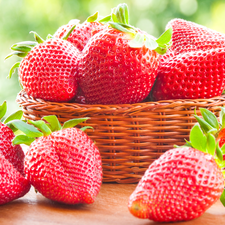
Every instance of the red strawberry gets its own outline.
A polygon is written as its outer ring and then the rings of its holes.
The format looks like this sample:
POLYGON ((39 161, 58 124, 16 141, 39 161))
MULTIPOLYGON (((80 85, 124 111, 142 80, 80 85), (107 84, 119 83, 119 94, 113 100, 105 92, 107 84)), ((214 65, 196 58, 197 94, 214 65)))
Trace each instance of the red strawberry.
POLYGON ((218 137, 218 139, 217 139, 219 142, 219 146, 222 147, 225 143, 225 128, 224 128, 219 132, 218 137))
POLYGON ((190 142, 187 142, 186 146, 176 148, 167 151, 158 159, 151 164, 138 184, 135 190, 130 197, 128 207, 131 213, 135 216, 141 218, 147 218, 159 222, 171 222, 191 220, 200 216, 220 198, 225 207, 224 178, 223 173, 221 168, 224 166, 221 149, 217 146, 217 148, 215 139, 211 133, 204 130, 202 131, 199 124, 196 124, 192 129, 190 135, 190 142))
POLYGON ((12 143, 12 139, 13 140, 15 136, 12 130, 4 124, 0 122, 0 151, 4 156, 15 168, 19 172, 23 175, 24 175, 24 153, 20 145, 15 145, 15 147, 12 143))
POLYGON ((72 32, 68 38, 67 41, 71 42, 75 47, 81 51, 82 51, 85 46, 90 38, 91 38, 93 34, 95 34, 100 31, 106 28, 106 25, 97 21, 95 21, 87 22, 90 20, 88 20, 81 24, 77 24, 78 21, 76 20, 72 20, 67 24, 62 26, 58 29, 54 35, 54 36, 58 38, 62 38, 65 33, 69 31, 72 27, 74 25, 76 25, 76 27, 72 32))
POLYGON ((89 41, 83 50, 79 65, 79 74, 78 83, 84 94, 86 103, 89 104, 120 104, 141 102, 144 98, 145 99, 150 91, 155 80, 157 70, 159 62, 159 54, 162 49, 167 47, 167 43, 160 44, 160 39, 155 40, 144 32, 139 32, 139 30, 133 27, 128 24, 128 10, 126 4, 120 4, 116 9, 116 13, 111 15, 114 22, 109 22, 110 27, 94 35, 89 41), (124 16, 116 17, 120 12, 124 16), (122 19, 126 17, 126 21, 122 19))
POLYGON ((210 29, 190 21, 186 21, 182 19, 173 19, 167 24, 166 28, 172 27, 173 31, 172 38, 172 43, 171 50, 176 54, 186 53, 186 52, 202 50, 206 50, 218 48, 224 48, 225 46, 225 35, 216 31, 210 29))
MULTIPOLYGON (((0 122, 0 205, 4 204, 21 197, 28 192, 30 188, 30 184, 28 180, 24 176, 24 153, 20 145, 12 145, 12 141, 15 136, 12 130, 7 126, 10 126, 10 120, 17 119, 21 119, 22 115, 22 111, 18 111, 5 119, 4 121, 6 124, 0 122)), ((4 117, 7 109, 6 102, 4 102, 0 107, 0 120, 4 117)))
POLYGON ((179 19, 174 19, 167 24, 166 28, 170 27, 173 29, 172 40, 172 45, 169 52, 163 56, 161 59, 155 84, 151 94, 151 98, 156 101, 160 100, 175 99, 186 99, 209 98, 221 95, 225 85, 224 63, 223 56, 224 58, 225 35, 192 22, 179 19))
POLYGON ((3 155, 0 151, 0 200, 0 205, 5 204, 9 202, 19 198, 25 195, 30 189, 30 184, 28 180, 18 171, 15 168, 3 155))
POLYGON ((224 89, 225 81, 225 62, 224 58, 225 54, 225 49, 213 49, 205 51, 195 51, 188 53, 181 54, 173 57, 166 61, 161 63, 157 76, 156 81, 152 90, 152 96, 153 100, 178 99, 191 99, 206 98, 210 98, 221 95, 224 89))
POLYGON ((170 150, 165 153, 148 168, 129 200, 129 209, 132 214, 140 218, 144 218, 160 222, 170 222, 190 220, 200 216, 213 204, 220 198, 224 188, 224 178, 221 170, 211 155, 204 153, 192 148, 181 147, 179 148, 170 150))
MULTIPOLYGON (((73 99, 76 94, 77 90, 77 83, 76 79, 77 75, 77 59, 79 55, 79 51, 72 44, 65 40, 57 38, 50 38, 45 41, 38 38, 39 44, 32 42, 23 42, 12 46, 12 50, 17 50, 8 56, 8 57, 14 54, 25 58, 19 63, 16 63, 13 68, 19 67, 19 76, 20 82, 28 95, 50 101, 63 102, 67 102, 73 99), (31 49, 31 45, 36 45, 36 46, 31 49)), ((10 77, 13 71, 11 70, 10 77)))
MULTIPOLYGON (((40 131, 36 130, 35 135, 39 138, 35 139, 27 136, 28 141, 32 142, 25 156, 25 172, 29 181, 42 195, 52 200, 68 204, 87 203, 93 203, 99 191, 102 179, 102 172, 101 159, 99 151, 95 145, 87 135, 82 130, 71 127, 78 123, 77 120, 72 120, 64 124, 63 130, 55 116, 47 116, 41 121, 27 121, 37 126, 44 133, 44 137, 40 131), (51 122, 47 127, 43 120, 51 122)), ((25 125, 29 128, 24 132, 29 136, 34 133, 26 131, 30 129, 35 130, 33 126, 26 124, 22 126, 22 132, 25 125)), ((20 123, 14 120, 13 124, 20 129, 20 123)), ((14 140, 16 142, 20 141, 21 136, 17 136, 14 140)), ((22 140, 25 140, 26 136, 23 136, 22 140)), ((79 121, 83 121, 87 119, 82 119, 79 121)))

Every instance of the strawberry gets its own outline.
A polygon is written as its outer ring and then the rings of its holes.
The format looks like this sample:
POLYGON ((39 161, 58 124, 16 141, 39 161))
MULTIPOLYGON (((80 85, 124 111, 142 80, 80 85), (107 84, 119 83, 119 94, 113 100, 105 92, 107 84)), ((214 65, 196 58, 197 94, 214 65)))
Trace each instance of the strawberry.
POLYGON ((100 153, 98 149, 88 136, 80 129, 72 127, 80 122, 84 122, 87 118, 71 120, 66 122, 62 128, 56 116, 47 116, 39 121, 28 121, 29 124, 19 121, 14 121, 13 125, 25 133, 24 135, 17 135, 13 142, 16 144, 21 143, 30 144, 29 148, 25 156, 25 174, 32 185, 45 197, 55 201, 67 204, 89 203, 93 203, 100 189, 102 178, 102 170, 100 153))
POLYGON ((4 156, 0 151, 0 185, 1 183, 0 190, 0 205, 5 204, 9 202, 19 198, 25 195, 30 189, 30 184, 28 180, 17 170, 15 168, 4 156))
POLYGON ((97 13, 92 16, 89 17, 84 23, 80 24, 78 24, 76 23, 79 21, 75 20, 71 20, 68 24, 62 26, 55 32, 54 36, 58 38, 62 38, 66 32, 67 32, 73 27, 71 26, 78 25, 76 27, 69 36, 67 40, 68 41, 72 43, 78 50, 82 51, 90 38, 95 34, 100 31, 106 28, 106 27, 107 26, 102 23, 97 21, 98 15, 98 13, 97 13))
MULTIPOLYGON (((0 187, 1 185, 0 192, 0 205, 4 204, 21 197, 25 195, 29 191, 30 187, 29 181, 25 178, 24 169, 24 153, 20 145, 12 145, 12 141, 15 136, 11 128, 10 121, 16 119, 21 119, 22 115, 22 111, 21 110, 4 119, 4 123, 0 121, 0 187)), ((4 102, 0 107, 0 120, 4 117, 7 109, 6 102, 4 102)))
POLYGON ((192 22, 179 19, 174 19, 167 24, 166 28, 172 28, 173 32, 172 37, 172 45, 168 53, 162 56, 161 59, 155 84, 150 95, 152 100, 157 101, 171 99, 188 99, 209 98, 221 95, 224 88, 225 82, 223 65, 224 63, 223 56, 224 58, 225 35, 192 22))
POLYGON ((158 71, 157 78, 151 93, 153 100, 157 101, 161 100, 174 99, 191 99, 206 98, 210 98, 221 95, 224 89, 225 81, 225 70, 224 63, 225 49, 220 48, 218 49, 213 49, 205 51, 196 51, 185 53, 171 57, 160 64, 160 67, 158 71))
MULTIPOLYGON (((27 94, 36 98, 40 98, 44 100, 50 101, 63 102, 67 102, 73 99, 77 92, 77 83, 76 79, 77 75, 77 60, 79 55, 79 51, 72 44, 65 40, 69 34, 63 39, 51 37, 44 41, 36 33, 35 36, 38 42, 22 42, 14 45, 10 48, 15 51, 6 57, 7 58, 13 55, 24 57, 22 61, 15 64, 10 71, 9 78, 18 66, 19 68, 19 78, 20 82, 27 94)), ((75 28, 73 27, 70 32, 75 28)))
POLYGON ((87 44, 84 48, 79 63, 79 67, 78 84, 84 94, 85 100, 87 104, 121 104, 141 102, 142 100, 146 98, 151 89, 155 79, 159 62, 160 55, 165 53, 170 43, 171 33, 171 28, 156 40, 149 35, 128 24, 128 8, 126 4, 119 4, 113 11, 111 15, 111 21, 107 23, 110 25, 90 38, 87 44))
POLYGON ((218 48, 224 48, 225 46, 225 35, 221 33, 195 23, 190 21, 186 21, 182 19, 172 19, 166 26, 166 28, 172 27, 173 32, 172 37, 172 42, 171 51, 172 51, 176 54, 180 54, 192 51, 204 50, 202 51, 218 48))
MULTIPOLYGON (((139 218, 145 218, 159 222, 173 222, 191 220, 200 216, 217 201, 220 199, 225 207, 224 176, 224 170, 222 170, 225 164, 222 155, 222 151, 216 143, 215 137, 213 135, 213 130, 207 131, 201 128, 200 124, 196 123, 193 127, 190 133, 190 141, 187 141, 185 146, 178 147, 167 151, 151 164, 138 184, 135 190, 129 198, 128 208, 133 215, 139 218)), ((200 119, 197 115, 196 118, 200 119)))

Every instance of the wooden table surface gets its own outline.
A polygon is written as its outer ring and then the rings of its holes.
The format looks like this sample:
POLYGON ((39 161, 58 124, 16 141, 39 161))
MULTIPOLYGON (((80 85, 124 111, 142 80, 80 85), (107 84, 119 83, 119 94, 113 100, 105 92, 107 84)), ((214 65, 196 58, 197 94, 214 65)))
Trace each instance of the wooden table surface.
MULTIPOLYGON (((48 200, 39 193, 35 193, 33 188, 23 197, 7 204, 0 206, 0 225, 75 225, 126 225, 149 225, 151 224, 160 225, 160 223, 155 223, 152 221, 144 219, 139 219, 130 214, 127 207, 128 198, 135 188, 137 184, 111 184, 103 183, 100 192, 97 197, 95 203, 87 205, 76 205, 72 206, 61 204, 48 200)), ((221 225, 225 224, 225 209, 220 202, 215 203, 207 212, 200 217, 194 220, 186 222, 173 223, 173 225, 179 224, 186 225, 221 225)))

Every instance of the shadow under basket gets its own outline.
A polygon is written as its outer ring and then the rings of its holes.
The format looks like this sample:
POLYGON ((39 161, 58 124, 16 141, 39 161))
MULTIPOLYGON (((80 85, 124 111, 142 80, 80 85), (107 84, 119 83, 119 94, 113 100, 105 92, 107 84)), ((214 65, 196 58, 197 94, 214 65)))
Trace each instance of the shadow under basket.
POLYGON ((220 109, 225 103, 225 95, 208 99, 180 100, 169 100, 154 102, 148 102, 132 104, 110 105, 92 105, 72 103, 60 103, 45 101, 41 99, 36 99, 27 95, 23 90, 17 95, 17 101, 23 110, 25 119, 38 120, 47 115, 56 115, 61 123, 73 118, 91 117, 80 126, 92 126, 95 130, 89 129, 85 131, 98 147, 102 158, 103 176, 103 182, 132 183, 137 183, 151 163, 167 150, 171 149, 175 145, 184 145, 185 139, 189 140, 189 132, 193 125, 198 121, 194 118, 195 108, 197 114, 200 114, 199 108, 203 107, 208 109, 218 116, 220 109))

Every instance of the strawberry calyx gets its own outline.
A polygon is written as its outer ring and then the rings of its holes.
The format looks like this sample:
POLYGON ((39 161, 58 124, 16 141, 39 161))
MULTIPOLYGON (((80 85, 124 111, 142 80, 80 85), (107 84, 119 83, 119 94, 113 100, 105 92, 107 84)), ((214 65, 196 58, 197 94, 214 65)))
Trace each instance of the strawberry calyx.
MULTIPOLYGON (((27 122, 19 120, 12 120, 10 123, 20 131, 23 133, 18 135, 13 139, 13 144, 16 145, 21 144, 25 144, 29 146, 35 139, 40 137, 43 136, 47 136, 51 134, 52 132, 68 128, 72 128, 90 118, 87 118, 89 117, 72 119, 67 121, 61 127, 61 125, 58 119, 55 115, 49 115, 51 116, 46 116, 42 117, 42 119, 37 121, 27 120, 27 122)), ((93 129, 93 128, 89 126, 85 126, 81 128, 79 128, 83 131, 84 131, 89 128, 93 129)))
MULTIPOLYGON (((223 127, 221 123, 217 120, 217 118, 212 112, 205 108, 200 108, 200 110, 202 117, 198 116, 195 111, 195 113, 194 117, 196 118, 197 122, 192 128, 190 132, 189 139, 189 141, 185 140, 186 142, 187 143, 183 146, 192 147, 198 150, 209 154, 212 155, 220 168, 223 169, 225 168, 225 161, 223 160, 223 156, 225 153, 225 145, 224 145, 220 147, 217 138, 217 136, 220 131, 223 127)), ((225 112, 224 107, 220 112, 220 117, 224 119, 224 114, 225 112)), ((225 176, 225 170, 223 170, 224 178, 225 176)))
MULTIPOLYGON (((224 177, 225 179, 225 160, 223 159, 223 155, 225 155, 225 144, 220 147, 219 145, 219 141, 217 139, 218 133, 224 128, 225 124, 225 108, 223 107, 222 106, 220 113, 219 120, 218 122, 217 118, 212 112, 205 108, 200 108, 200 110, 202 117, 198 116, 195 111, 195 113, 194 117, 196 118, 197 122, 192 128, 190 132, 189 141, 185 140, 186 142, 187 143, 183 146, 190 147, 191 147, 200 151, 210 154, 214 159, 218 166, 220 167, 224 177)), ((224 206, 225 208, 225 188, 220 198, 220 200, 224 206)))
POLYGON ((109 26, 122 32, 130 34, 131 38, 131 39, 128 43, 128 45, 132 48, 140 48, 144 46, 150 50, 154 50, 158 53, 162 55, 166 53, 167 50, 171 47, 172 43, 172 29, 171 27, 168 29, 157 39, 146 33, 142 32, 141 32, 136 28, 130 25, 129 22, 129 12, 128 7, 126 3, 121 3, 123 4, 120 4, 116 7, 112 9, 111 18, 107 16, 109 26))
POLYGON ((16 132, 17 130, 17 128, 12 125, 11 122, 11 121, 16 120, 22 120, 23 115, 23 111, 21 110, 19 110, 13 113, 6 117, 5 117, 7 110, 7 103, 5 100, 1 106, 0 104, 0 122, 4 124, 10 128, 13 132, 16 132))

